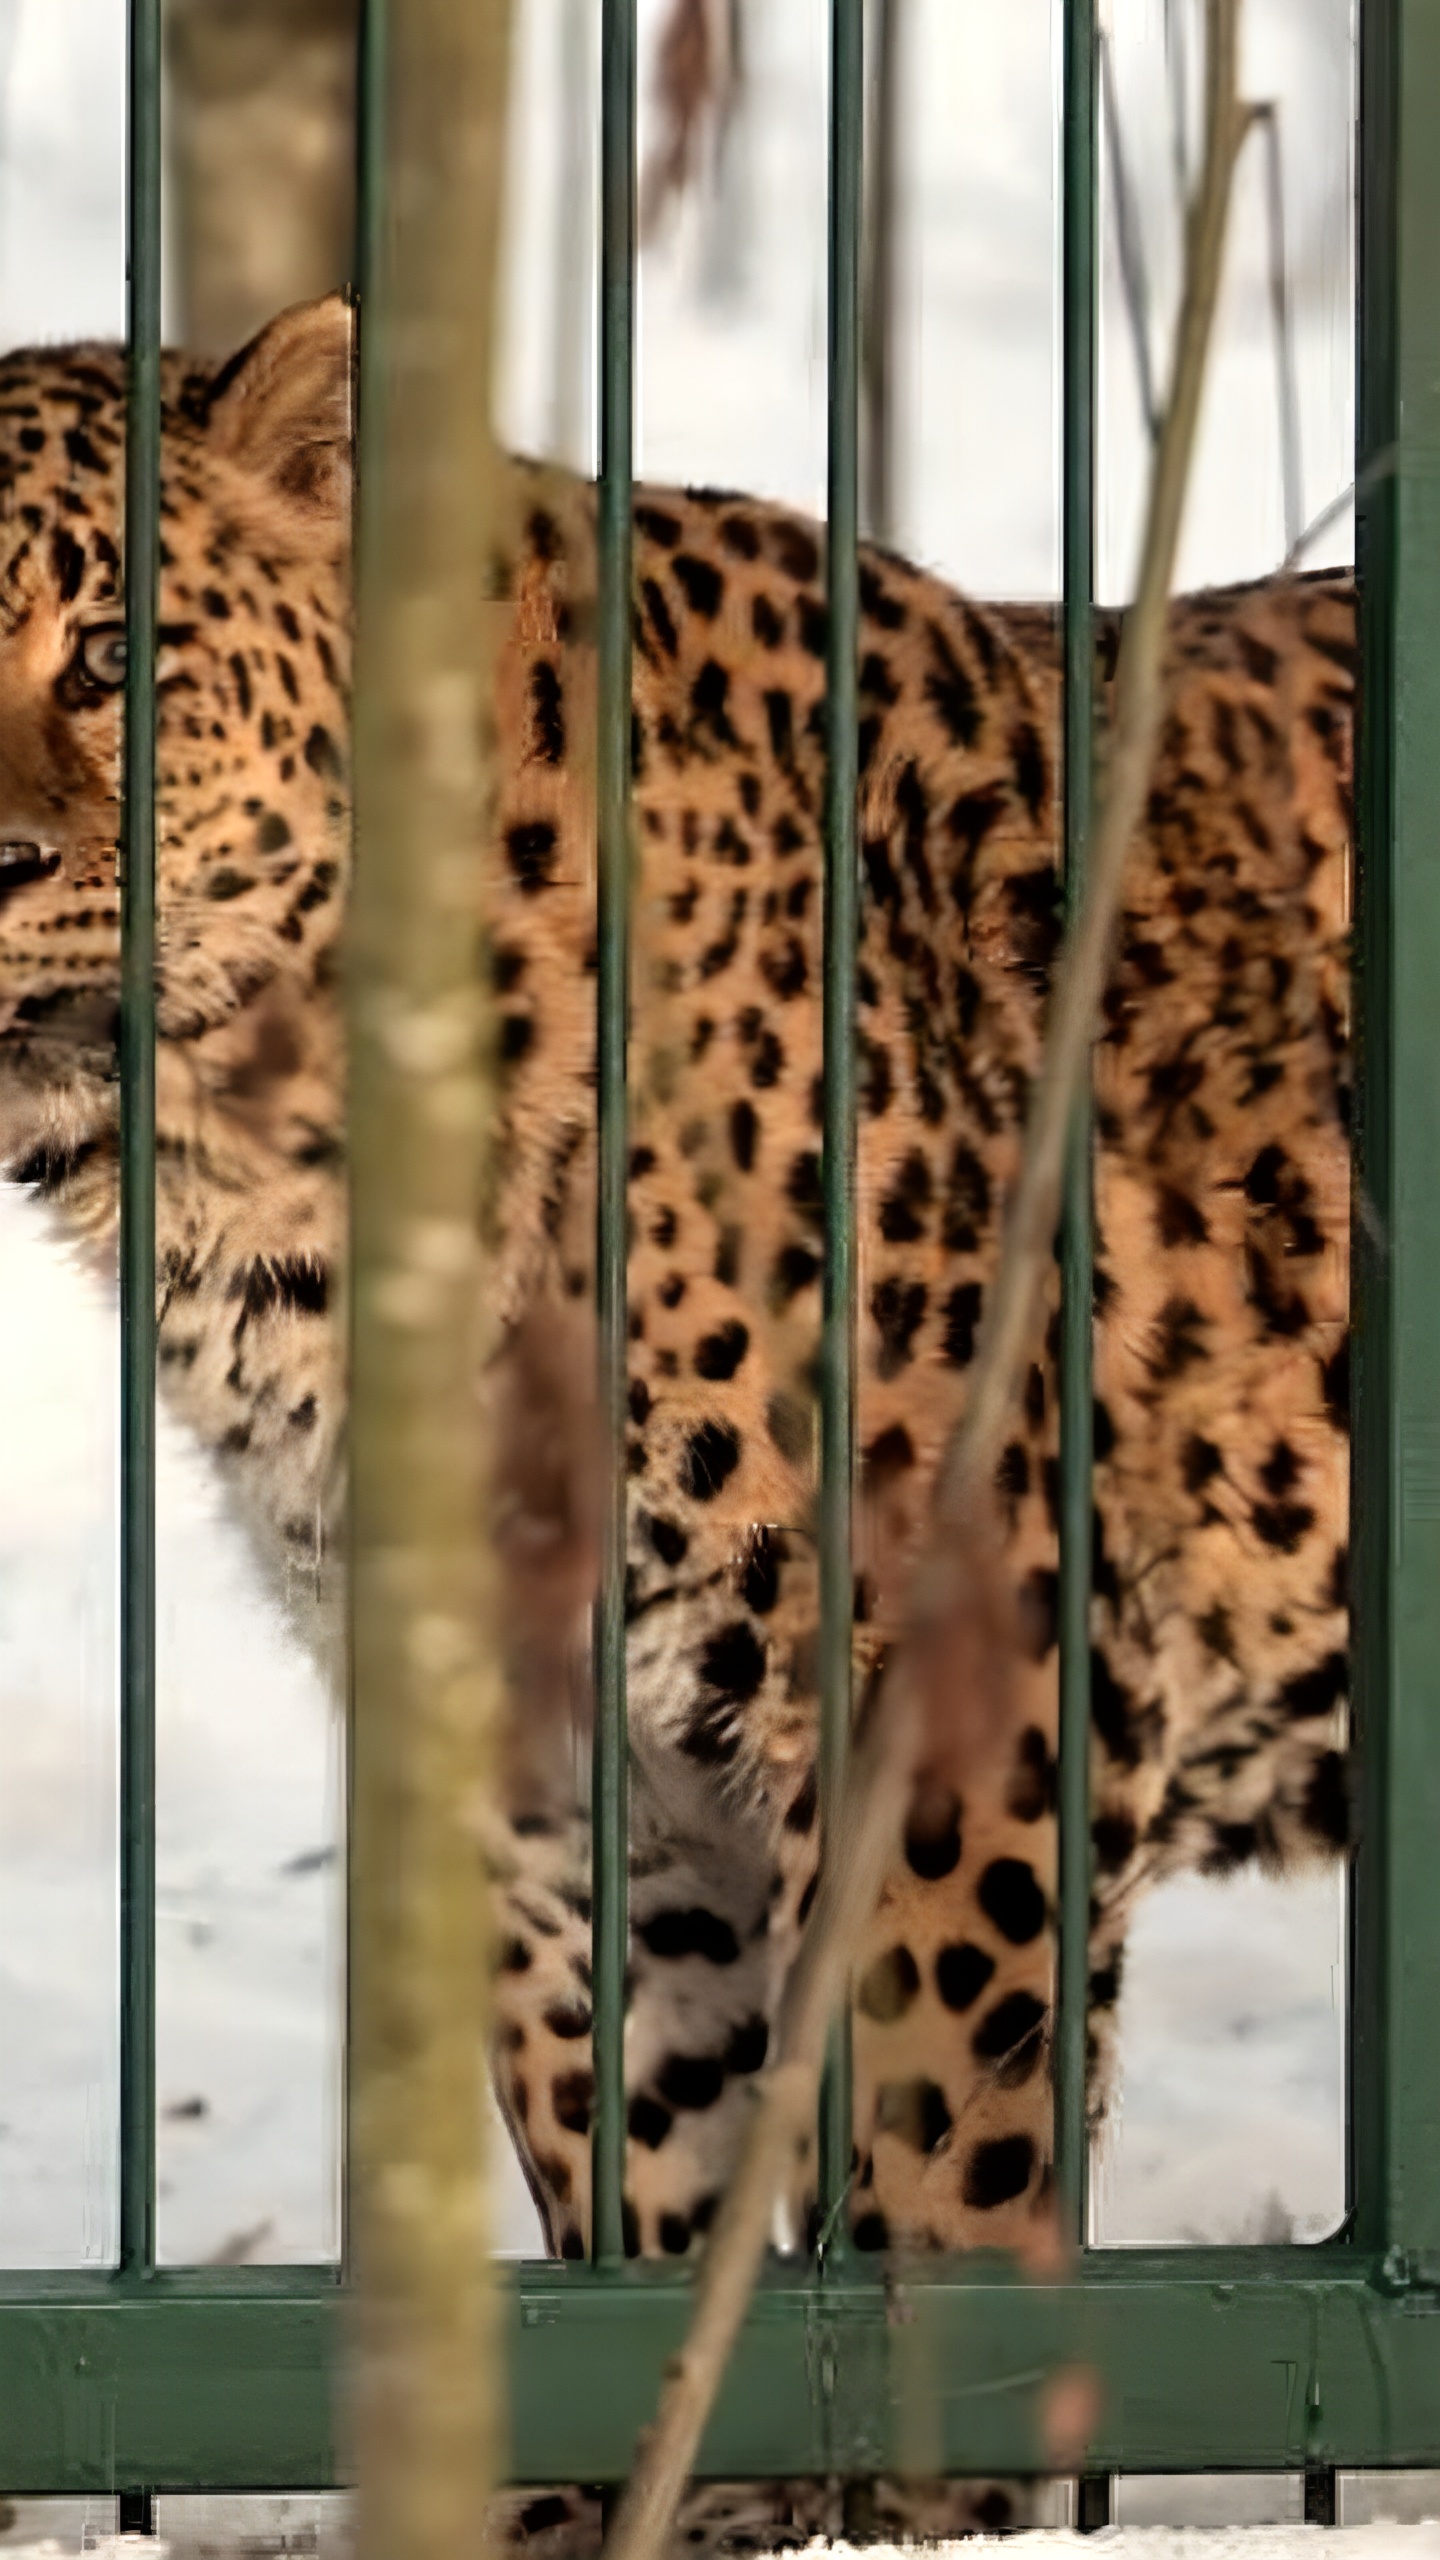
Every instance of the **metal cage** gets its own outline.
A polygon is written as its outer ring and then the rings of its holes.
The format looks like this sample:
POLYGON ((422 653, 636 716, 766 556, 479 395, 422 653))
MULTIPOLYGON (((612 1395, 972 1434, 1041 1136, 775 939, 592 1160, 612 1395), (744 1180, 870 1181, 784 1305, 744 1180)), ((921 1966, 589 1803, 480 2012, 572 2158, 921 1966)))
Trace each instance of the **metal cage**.
MULTIPOLYGON (((841 2241, 820 2262, 775 2261, 750 2317, 704 2445, 707 2475, 866 2475, 900 2466, 911 2379, 923 2368, 937 2470, 1032 2473, 1043 2467, 1040 2402, 1058 2366, 1084 2361, 1102 2383, 1094 2470, 1305 2470, 1309 2513, 1332 2512, 1336 2466, 1440 2465, 1440 17, 1429 0, 1361 0, 1359 563, 1362 717, 1356 826, 1359 1113, 1354 1268, 1355 1758, 1361 1804, 1352 1884, 1350 2210, 1343 2234, 1318 2247, 1107 2251, 1083 2246, 1063 2281, 984 2256, 907 2267, 896 2284, 841 2241)), ((30 2493, 120 2492, 125 2521, 144 2524, 154 2492, 329 2486, 336 2479, 335 2395, 344 2273, 333 2268, 167 2271, 154 2253, 154 608, 158 570, 160 0, 130 0, 128 634, 123 854, 121 2245, 111 2272, 0 2275, 0 2487, 30 2493)), ((606 2482, 622 2477, 686 2317, 686 2279, 662 2266, 624 2262, 621 2039, 626 1948, 623 1553, 612 1533, 599 1625, 595 1756, 595 2262, 522 2266, 507 2277, 514 2479, 606 2482)), ((826 801, 822 1804, 833 1801, 849 1717, 855 1067, 847 991, 854 985, 862 0, 833 0, 829 347, 829 787, 826 801)), ((603 0, 600 855, 601 1322, 606 1403, 614 1416, 624 1391, 625 1006, 636 0, 603 0)), ((1062 1892, 1056 2049, 1057 2150, 1072 2236, 1081 2243, 1088 1849, 1091 1258, 1085 1130, 1076 1132, 1063 1244, 1062 1892)), ((1064 0, 1065 862, 1078 877, 1091 807, 1096 118, 1094 0, 1064 0)), ((830 2074, 821 2133, 822 2207, 838 2204, 850 2153, 848 2088, 842 2059, 830 2074)), ((371 217, 379 182, 383 0, 370 0, 364 118, 371 217)))

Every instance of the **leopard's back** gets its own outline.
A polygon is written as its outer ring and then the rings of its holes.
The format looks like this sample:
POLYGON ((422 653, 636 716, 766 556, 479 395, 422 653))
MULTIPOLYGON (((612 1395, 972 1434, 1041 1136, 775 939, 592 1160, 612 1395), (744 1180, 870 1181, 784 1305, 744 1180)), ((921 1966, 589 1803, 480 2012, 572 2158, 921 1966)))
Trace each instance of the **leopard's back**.
MULTIPOLYGON (((1104 2047, 1134 1892, 1169 1869, 1332 1852, 1344 1831, 1347 1222, 1346 1049, 1352 590, 1340 576, 1190 598, 1175 609, 1173 692, 1097 1058, 1095 1832, 1100 1896, 1091 1994, 1104 2047)), ((630 1330, 630 1693, 641 1802, 661 1805, 662 1883, 639 1872, 632 2185, 641 2244, 674 2247, 703 2223, 814 1870, 814 1368, 820 1271, 820 950, 825 616, 822 537, 786 512, 727 495, 643 492, 637 502, 630 1330)), ((858 1180, 859 1656, 873 1661, 903 1606, 903 1559, 975 1353, 1058 940, 1058 652, 1053 612, 977 606, 902 562, 869 550, 862 559, 858 1180)), ((897 2228, 957 2245, 1017 2235, 1046 2196, 1056 1660, 1058 1429, 1053 1331, 1038 1353, 995 1488, 1024 1650, 1001 1779, 918 1805, 859 1990, 859 2230, 875 2245, 897 2228)), ((488 904, 508 1094, 511 1286, 589 1313, 592 1246, 594 871, 576 738, 592 720, 589 520, 535 509, 513 571, 517 643, 507 676, 506 791, 488 904)), ((543 2063, 525 2072, 530 2121, 546 2113, 543 2063)), ((571 2140, 570 2190, 583 2199, 583 2144, 571 2140)))

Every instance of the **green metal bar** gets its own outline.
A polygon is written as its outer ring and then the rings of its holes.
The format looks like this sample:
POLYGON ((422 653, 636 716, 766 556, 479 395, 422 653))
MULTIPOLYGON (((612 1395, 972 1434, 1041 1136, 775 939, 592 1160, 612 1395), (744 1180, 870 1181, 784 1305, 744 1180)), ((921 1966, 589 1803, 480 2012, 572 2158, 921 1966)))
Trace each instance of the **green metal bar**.
MULTIPOLYGON (((890 2472, 902 2466, 918 2344, 933 2388, 937 2469, 1021 2473, 1044 2467, 1042 2427, 1051 2374, 1078 2353, 1096 2369, 1101 2408, 1090 2456, 1096 2470, 1316 2470, 1440 2463, 1440 2318, 1433 2289, 1396 2290, 1372 2256, 1339 2248, 1187 2251, 1183 2275, 1165 2252, 1090 2253, 1083 2282, 1053 2285, 1026 2280, 990 2256, 935 2262, 935 2274, 899 2286, 859 2258, 829 2272, 820 2353, 815 2289, 782 2265, 772 2266, 755 2299, 701 2451, 700 2476, 730 2478, 890 2472)), ((168 2270, 129 2285, 98 2273, 0 2278, 0 2489, 9 2494, 101 2494, 142 2484, 170 2492, 322 2488, 342 2478, 334 2418, 347 2306, 331 2269, 168 2270)), ((537 2484, 621 2478, 688 2316, 690 2286, 661 2264, 611 2271, 533 2264, 501 2275, 513 2425, 512 2478, 537 2484)))
MULTIPOLYGON (((988 2253, 946 2261, 910 2282, 853 2256, 829 2270, 822 2295, 773 2263, 750 2312, 699 2456, 698 2473, 709 2478, 895 2474, 913 2457, 917 2373, 933 2396, 925 2417, 927 2458, 939 2473, 1028 2473, 1047 2468, 1043 2429, 1057 2366, 1086 2365, 1096 2378, 1099 2414, 1086 2457, 1089 2472, 1283 2469, 1432 2464, 1440 2450, 1440 2323, 1433 2293, 1393 2294, 1376 2265, 1353 2252, 1241 2249, 1196 2252, 1193 2272, 1169 2252, 1088 2252, 1083 2282, 1038 2283, 988 2253)), ((690 2290, 666 2270, 635 2267, 617 2287, 534 2267, 521 2270, 511 2358, 514 2476, 552 2481, 623 2476, 636 2433, 650 2418, 661 2371, 683 2337, 690 2290)))
MULTIPOLYGON (((352 261, 358 308, 355 434, 354 554, 357 562, 378 556, 379 539, 372 523, 385 401, 381 362, 384 279, 388 0, 361 0, 356 57, 355 215, 352 261)), ((357 1902, 354 1887, 355 1824, 351 1618, 347 1609, 345 1681, 347 1711, 344 1782, 346 1886, 345 2053, 352 2052, 352 1982, 355 1962, 350 1933, 357 1902)), ((349 2124, 351 2091, 349 2069, 342 2073, 340 2253, 342 2267, 350 2267, 353 2246, 349 2124)), ((365 651, 366 630, 362 619, 356 630, 357 673, 365 651)), ((347 1320, 353 1329, 354 1289, 347 1290, 347 1320)), ((353 1334, 347 1347, 349 1374, 354 1375, 353 1334)))
MULTIPOLYGON (((1077 1112, 1070 1145, 1061 1233, 1059 1728, 1059 1936, 1053 2057, 1057 2182, 1062 2222, 1071 2241, 1083 2244, 1086 2224, 1086 2026, 1091 1865, 1089 1827, 1091 1527, 1093 1500, 1092 1303, 1092 1122, 1088 1100, 1077 1112)), ((1066 0, 1062 161, 1063 209, 1063 874, 1067 919, 1078 909, 1093 805, 1096 358, 1097 64, 1094 0, 1066 0)))
POLYGON ((1392 447, 1393 469, 1363 482, 1357 530, 1362 644, 1357 920, 1360 1094, 1355 1228, 1355 1673, 1360 1782, 1353 2017, 1353 2160, 1358 2237, 1391 2253, 1391 2264, 1440 2282, 1440 2050, 1434 2030, 1440 1951, 1435 1843, 1440 1834, 1440 1342, 1434 1281, 1440 1262, 1440 1098, 1433 995, 1440 966, 1440 874, 1433 849, 1440 796, 1440 299, 1435 290, 1434 242, 1440 235, 1440 158, 1433 145, 1440 100, 1440 19, 1429 0, 1367 0, 1363 9, 1358 458, 1363 472, 1392 447))
POLYGON ((121 1410, 120 1493, 120 2264, 132 2273, 153 2267, 155 2238, 155 951, 155 676, 157 647, 161 441, 160 340, 161 0, 129 0, 127 86, 127 388, 124 538, 126 661, 121 827, 120 1230, 121 1410))
MULTIPOLYGON (((863 181, 863 0, 831 0, 828 333, 828 457, 826 773, 824 816, 822 1200, 825 1238, 820 1385, 819 1582, 820 1597, 819 1780, 822 1858, 836 1818, 850 1741, 852 1697, 856 1109, 855 998, 859 922, 857 824, 859 451, 863 181)), ((821 2101, 818 2177, 820 2229, 827 2243, 835 2239, 851 2173, 853 2112, 847 2029, 837 2028, 821 2101)))
POLYGON ((1389 1906, 1383 1845, 1390 1791, 1389 1712, 1393 1670, 1388 1582, 1394 1537, 1389 1219, 1394 1193, 1392 1150, 1393 1085, 1388 1034, 1393 1006, 1391 860, 1394 827, 1396 487, 1388 473, 1366 484, 1365 465, 1394 440, 1397 422, 1396 276, 1399 127, 1398 0, 1369 0, 1360 17, 1360 139, 1357 238, 1357 448, 1356 557, 1362 689, 1357 716, 1354 1040, 1357 1080, 1354 1138, 1354 1198, 1374 1202, 1375 1218, 1352 1216, 1352 1754, 1359 1838, 1351 1889, 1350 2035, 1347 2125, 1349 2202, 1356 2236, 1365 2246, 1384 2247, 1389 2226, 1388 2177, 1389 1906))
POLYGON ((628 1935, 628 1814, 624 1587, 626 1539, 626 1262, 628 923, 631 852, 630 772, 636 77, 635 0, 604 0, 602 15, 602 206, 600 260, 600 421, 597 796, 599 902, 597 1303, 601 1410, 608 1433, 609 1469, 596 1626, 593 1788, 593 1932, 595 2105, 592 2140, 593 2254, 598 2261, 618 2260, 624 2249, 625 2102, 623 2036, 628 1935))
POLYGON ((245 2281, 230 2286, 216 2271, 158 2271, 136 2281, 85 2273, 0 2279, 0 2478, 14 2485, 5 2494, 101 2494, 212 2489, 324 2488, 338 2478, 336 2423, 348 2313, 333 2270, 277 2269, 239 2270, 245 2281))

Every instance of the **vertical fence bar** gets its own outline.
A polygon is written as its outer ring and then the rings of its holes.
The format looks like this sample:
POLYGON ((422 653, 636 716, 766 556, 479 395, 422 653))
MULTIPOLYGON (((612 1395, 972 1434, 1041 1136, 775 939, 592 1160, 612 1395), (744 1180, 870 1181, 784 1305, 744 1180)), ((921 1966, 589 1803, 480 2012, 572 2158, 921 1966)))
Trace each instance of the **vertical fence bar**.
POLYGON ((1351 2076, 1357 2238, 1382 2252, 1393 2283, 1440 2282, 1440 2181, 1435 2173, 1440 2067, 1433 2022, 1440 1947, 1434 1844, 1440 1832, 1440 1332, 1435 1319, 1435 1273, 1440 1261, 1440 1087, 1435 1074, 1435 982, 1440 963, 1440 879, 1433 853, 1440 780, 1440 299, 1435 290, 1434 241, 1440 233, 1440 162, 1433 145, 1440 104, 1440 20, 1429 0, 1367 0, 1360 13, 1362 101, 1357 545, 1362 641, 1357 896, 1359 1110, 1354 1235, 1354 1658, 1359 1790, 1351 2076))
MULTIPOLYGON (((1349 2201, 1357 2240, 1368 2249, 1386 2246, 1389 2117, 1386 2099, 1389 1939, 1383 1840, 1390 1786, 1388 1701, 1393 1674, 1388 1582, 1394 1527, 1388 1250, 1384 1236, 1360 1214, 1352 1218, 1352 1628, 1354 1748, 1359 1839, 1350 1903, 1350 2035, 1346 2117, 1349 2201)), ((1394 816, 1394 615, 1396 488, 1389 473, 1356 490, 1356 558, 1360 686, 1356 741, 1355 1020, 1355 1201, 1373 1203, 1376 1223, 1388 1217, 1392 1197, 1390 1057, 1386 1029, 1391 1013, 1390 853, 1394 816)), ((1361 10, 1359 180, 1357 210, 1356 461, 1358 473, 1395 438, 1397 385, 1395 329, 1399 119, 1398 0, 1372 0, 1361 10)))
POLYGON ((624 1992, 628 1945, 628 1820, 625 1633, 626 1260, 628 921, 631 850, 630 777, 636 58, 635 0, 603 0, 601 101, 600 418, 597 790, 599 911, 597 1016, 598 1161, 597 1298, 600 1404, 609 1455, 596 1631, 593 1790, 593 2032, 595 2095, 592 2146, 593 2208, 592 2255, 600 2262, 623 2255, 625 2141, 624 1992))
POLYGON ((120 2267, 128 2276, 153 2268, 155 2246, 155 668, 158 608, 161 391, 160 389, 161 0, 129 0, 127 61, 127 338, 128 339, 124 547, 126 678, 122 758, 120 1115, 120 2267))
MULTIPOLYGON (((1079 2245, 1085 2238, 1085 2087, 1090 1875, 1089 1809, 1090 1639, 1093 1431, 1092 1378, 1092 1128, 1088 1104, 1079 1109, 1071 1136, 1061 1236, 1061 1398, 1059 1900, 1060 1916, 1053 2065, 1058 2195, 1066 2236, 1079 2245)), ((1063 868, 1066 915, 1073 918, 1079 902, 1093 801, 1097 71, 1094 0, 1065 0, 1062 164, 1063 440, 1063 868)))
MULTIPOLYGON (((357 354, 353 429, 355 456, 354 556, 357 563, 378 555, 379 531, 376 492, 383 407, 381 321, 383 304, 388 0, 360 0, 356 40, 353 283, 358 303, 357 354)), ((356 1968, 354 1867, 356 1843, 353 1650, 354 1578, 347 1589, 345 1678, 347 1714, 345 1733, 344 1812, 346 1861, 344 2027, 341 2082, 340 2247, 342 2273, 348 2280, 354 2259, 350 2057, 355 2048, 353 1993, 356 1968)), ((355 1371, 353 1285, 347 1293, 348 1320, 347 1367, 352 1379, 355 1371)), ((353 1204, 349 1224, 354 1233, 353 1204)))
MULTIPOLYGON (((828 334, 828 457, 826 775, 824 824, 822 1193, 825 1240, 821 1358, 819 1530, 820 1618, 820 1795, 822 1856, 838 1806, 851 1729, 852 1689, 855 1258, 854 1231, 856 1116, 854 1017, 858 935, 857 827, 859 418, 864 106, 862 0, 831 0, 828 334)), ((821 2102, 818 2191, 820 2232, 828 2238, 839 2219, 851 2172, 852 2108, 848 2031, 837 2031, 821 2102)))

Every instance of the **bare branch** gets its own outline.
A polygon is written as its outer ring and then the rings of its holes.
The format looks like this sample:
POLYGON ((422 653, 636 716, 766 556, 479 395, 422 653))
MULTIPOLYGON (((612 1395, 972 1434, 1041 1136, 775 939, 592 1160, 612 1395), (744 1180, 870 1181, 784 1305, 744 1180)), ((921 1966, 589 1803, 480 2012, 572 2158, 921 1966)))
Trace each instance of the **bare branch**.
POLYGON ((1189 47, 1186 0, 1164 0, 1164 39, 1169 96, 1172 164, 1176 204, 1183 216, 1189 197, 1189 47))
POLYGON ((607 2545, 607 2560, 658 2560, 763 2259, 777 2191, 812 2131, 828 2028, 895 1852, 917 1765, 932 1746, 927 1693, 942 1661, 952 1695, 987 1672, 993 1569, 983 1531, 989 1482, 1041 1315, 1058 1212, 1065 1137, 1085 1081, 1120 905, 1126 857, 1143 806, 1162 714, 1167 609, 1220 276, 1234 161, 1249 122, 1235 94, 1239 0, 1208 0, 1205 145, 1199 187, 1187 224, 1185 279, 1171 390, 1151 482, 1138 593, 1127 623, 1117 678, 1114 736, 1081 913, 1056 977, 1045 1054, 970 1399, 939 1471, 930 1538, 912 1589, 906 1632, 852 1750, 836 1824, 824 1847, 820 1888, 781 2011, 773 2063, 758 2088, 743 2148, 700 2271, 688 2339, 667 2375, 656 2424, 642 2442, 607 2545))
POLYGON ((964 1521, 992 1467, 1035 1337, 1059 1206, 1066 1135, 1077 1094, 1083 1089, 1110 961, 1130 843, 1143 810, 1163 709, 1167 613, 1220 279, 1234 164, 1250 121, 1234 90, 1239 0, 1208 0, 1205 151, 1199 188, 1188 219, 1184 284, 1170 396, 1152 475, 1136 597, 1126 617, 1116 681, 1114 720, 1104 790, 1089 856, 1084 902, 1057 972, 1020 1177, 1008 1212, 999 1272, 965 1411, 942 1464, 936 1500, 937 1524, 964 1521))
POLYGON ((1388 444, 1373 455, 1361 471, 1310 519, 1291 546, 1282 564, 1282 574, 1294 571, 1309 549, 1351 508, 1395 469, 1397 450, 1395 444, 1388 444))
POLYGON ((1290 304, 1285 241, 1283 172, 1278 103, 1273 100, 1255 106, 1251 115, 1264 147, 1269 287, 1276 362, 1283 517, 1287 559, 1302 539, 1303 517, 1302 463, 1298 391, 1295 366, 1293 320, 1290 304))
POLYGON ((660 137, 646 158, 639 189, 639 229, 642 242, 652 241, 672 203, 685 193, 698 172, 707 127, 721 135, 738 102, 741 82, 741 56, 736 0, 674 0, 658 46, 654 94, 661 121, 660 137))
POLYGON ((1111 167, 1113 214, 1123 297, 1132 341, 1143 420, 1152 447, 1160 434, 1161 417, 1150 344, 1150 295, 1139 210, 1125 149, 1111 39, 1103 29, 1097 37, 1101 105, 1111 167))

